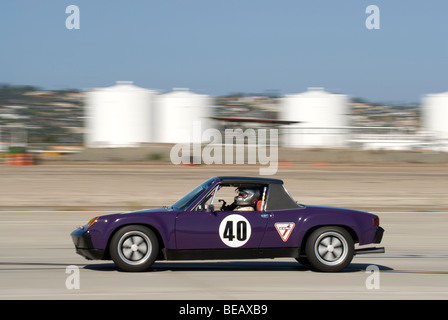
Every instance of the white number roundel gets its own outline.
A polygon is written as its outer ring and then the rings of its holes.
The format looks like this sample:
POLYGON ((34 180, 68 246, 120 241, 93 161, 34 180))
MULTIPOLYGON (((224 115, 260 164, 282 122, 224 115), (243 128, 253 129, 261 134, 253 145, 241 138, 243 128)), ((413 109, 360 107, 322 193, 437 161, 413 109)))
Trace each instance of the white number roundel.
POLYGON ((219 231, 219 235, 224 244, 230 247, 236 248, 242 246, 250 239, 251 233, 251 227, 249 221, 244 217, 235 213, 224 218, 220 224, 219 231))

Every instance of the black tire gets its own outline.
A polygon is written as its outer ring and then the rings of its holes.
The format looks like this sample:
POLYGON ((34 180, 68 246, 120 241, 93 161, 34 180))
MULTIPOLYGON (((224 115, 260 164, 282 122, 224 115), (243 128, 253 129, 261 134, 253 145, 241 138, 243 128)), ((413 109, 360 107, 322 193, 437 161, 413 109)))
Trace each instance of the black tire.
POLYGON ((350 234, 343 228, 335 226, 328 226, 319 228, 312 232, 307 241, 305 247, 306 256, 309 263, 312 268, 318 271, 327 272, 337 272, 346 268, 352 260, 354 255, 354 242, 350 234))
POLYGON ((137 225, 129 225, 118 230, 112 237, 110 245, 110 256, 120 270, 130 272, 136 272, 145 271, 149 269, 156 259, 158 255, 159 247, 157 237, 153 231, 145 226, 137 225))

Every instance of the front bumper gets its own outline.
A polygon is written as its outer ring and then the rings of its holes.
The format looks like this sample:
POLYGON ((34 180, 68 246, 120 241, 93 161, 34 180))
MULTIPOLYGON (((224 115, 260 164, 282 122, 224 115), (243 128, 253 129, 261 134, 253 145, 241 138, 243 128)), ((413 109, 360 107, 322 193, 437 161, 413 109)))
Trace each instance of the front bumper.
POLYGON ((87 231, 84 227, 80 227, 72 232, 71 236, 76 249, 76 253, 84 257, 89 260, 102 260, 105 254, 105 250, 99 249, 94 248, 91 240, 91 236, 88 230, 87 231))

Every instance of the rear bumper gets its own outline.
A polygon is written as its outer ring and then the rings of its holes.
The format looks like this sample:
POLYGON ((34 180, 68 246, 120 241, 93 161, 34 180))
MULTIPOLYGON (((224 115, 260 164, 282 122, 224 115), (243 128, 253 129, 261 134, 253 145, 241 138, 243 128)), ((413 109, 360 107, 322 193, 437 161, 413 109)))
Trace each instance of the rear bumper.
POLYGON ((378 227, 378 228, 375 235, 374 242, 375 243, 381 243, 383 237, 384 231, 385 230, 381 227, 378 227))
MULTIPOLYGON (((366 248, 356 249, 354 252, 355 255, 363 254, 380 253, 385 253, 385 248, 383 247, 369 247, 371 248, 366 248)), ((373 243, 381 243, 383 237, 384 231, 385 230, 381 227, 378 227, 376 231, 373 243)))
POLYGON ((76 253, 84 257, 89 260, 103 260, 105 251, 101 249, 95 249, 92 243, 90 234, 87 230, 81 227, 71 232, 71 237, 76 249, 76 253))

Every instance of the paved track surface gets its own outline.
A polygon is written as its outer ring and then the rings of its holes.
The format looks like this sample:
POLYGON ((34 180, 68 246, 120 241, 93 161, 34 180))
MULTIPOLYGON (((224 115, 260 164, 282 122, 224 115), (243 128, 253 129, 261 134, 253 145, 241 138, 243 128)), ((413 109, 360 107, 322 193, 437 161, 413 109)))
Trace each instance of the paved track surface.
POLYGON ((448 169, 444 167, 384 168, 359 167, 315 168, 281 168, 277 176, 284 179, 288 189, 300 202, 362 208, 378 213, 386 231, 382 245, 386 246, 386 254, 356 256, 348 269, 339 273, 319 273, 311 271, 292 259, 257 260, 157 262, 150 271, 142 273, 124 273, 117 270, 114 264, 108 261, 88 261, 75 254, 69 233, 95 215, 109 213, 107 206, 129 210, 134 206, 169 203, 205 178, 214 175, 246 174, 253 175, 256 171, 235 168, 232 172, 222 168, 173 168, 137 166, 102 166, 43 166, 28 168, 12 168, 0 167, 1 191, 0 230, 0 299, 186 299, 190 300, 215 299, 223 300, 242 299, 258 300, 265 299, 448 299, 448 213, 447 209, 448 169), (80 288, 68 290, 67 281, 73 273, 66 273, 68 265, 79 267, 80 288), (378 273, 365 272, 372 264, 378 268, 378 273), (369 289, 369 285, 374 283, 380 287, 369 289), (94 211, 89 211, 95 206, 102 207, 94 211))

